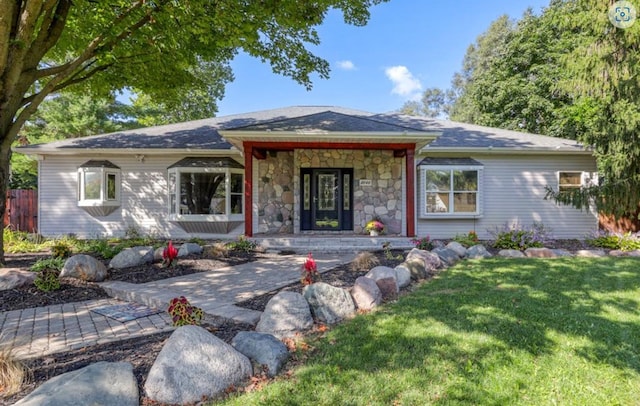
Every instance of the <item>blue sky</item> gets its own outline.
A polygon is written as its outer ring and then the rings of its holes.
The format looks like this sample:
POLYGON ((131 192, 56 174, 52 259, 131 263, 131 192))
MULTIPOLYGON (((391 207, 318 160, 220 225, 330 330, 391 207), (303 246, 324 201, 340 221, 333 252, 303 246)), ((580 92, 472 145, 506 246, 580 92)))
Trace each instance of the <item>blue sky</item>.
POLYGON ((327 60, 331 65, 331 76, 326 81, 315 76, 313 90, 309 91, 289 78, 272 73, 270 66, 245 55, 239 55, 232 64, 236 81, 227 86, 225 98, 219 103, 219 116, 294 105, 335 105, 373 112, 385 112, 399 109, 405 101, 418 97, 420 91, 430 87, 448 88, 453 74, 459 70, 467 47, 502 13, 518 19, 529 6, 537 13, 549 4, 549 0, 458 0, 454 2, 426 0, 390 0, 371 9, 371 18, 366 27, 355 27, 343 23, 341 12, 330 12, 319 30, 321 45, 313 48, 315 54, 327 60))

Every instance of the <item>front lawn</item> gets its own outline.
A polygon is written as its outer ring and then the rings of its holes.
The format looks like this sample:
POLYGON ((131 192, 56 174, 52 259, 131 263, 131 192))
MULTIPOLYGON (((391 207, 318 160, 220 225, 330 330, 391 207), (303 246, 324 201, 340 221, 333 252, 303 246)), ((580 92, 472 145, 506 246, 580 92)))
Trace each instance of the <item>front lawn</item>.
POLYGON ((449 404, 486 405, 638 405, 640 393, 640 260, 632 258, 577 259, 577 258, 549 260, 516 259, 494 259, 465 262, 442 273, 396 303, 338 326, 310 344, 315 349, 301 367, 295 368, 290 378, 277 380, 261 390, 227 399, 228 404, 300 405, 397 405, 449 404))

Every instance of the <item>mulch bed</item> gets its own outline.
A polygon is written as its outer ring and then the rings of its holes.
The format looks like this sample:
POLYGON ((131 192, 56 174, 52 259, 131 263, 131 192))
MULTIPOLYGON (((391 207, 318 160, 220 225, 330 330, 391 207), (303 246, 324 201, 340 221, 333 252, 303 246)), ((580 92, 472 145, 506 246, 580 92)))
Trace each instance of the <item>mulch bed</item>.
MULTIPOLYGON (((97 345, 59 354, 54 354, 25 362, 31 374, 28 384, 24 385, 21 391, 9 398, 0 399, 0 405, 11 405, 31 392, 41 384, 55 376, 84 367, 97 361, 121 362, 131 362, 140 390, 140 405, 159 405, 144 396, 144 382, 149 371, 164 343, 171 333, 167 332, 144 337, 97 345)), ((110 270, 109 279, 140 283, 215 269, 256 260, 278 254, 272 253, 237 253, 238 255, 222 259, 196 257, 181 259, 175 268, 162 268, 158 263, 119 271, 110 270)), ((0 311, 18 309, 84 300, 102 299, 108 296, 96 284, 65 279, 60 290, 46 294, 34 288, 22 288, 9 291, 0 291, 0 311)), ((228 344, 238 332, 253 330, 253 326, 223 319, 207 317, 204 327, 228 344)), ((347 263, 321 274, 321 280, 337 287, 347 287, 352 286, 356 278, 364 275, 367 271, 353 271, 347 263)), ((238 304, 243 307, 262 311, 270 299, 281 290, 301 292, 303 287, 300 283, 296 283, 248 300, 238 304)), ((396 259, 388 259, 383 252, 376 252, 380 265, 394 267, 402 261, 396 259)), ((8 266, 14 267, 20 262, 27 269, 29 261, 23 257, 7 256, 8 266)), ((31 264, 36 260, 32 257, 31 264)), ((395 256, 401 252, 395 251, 395 256)))

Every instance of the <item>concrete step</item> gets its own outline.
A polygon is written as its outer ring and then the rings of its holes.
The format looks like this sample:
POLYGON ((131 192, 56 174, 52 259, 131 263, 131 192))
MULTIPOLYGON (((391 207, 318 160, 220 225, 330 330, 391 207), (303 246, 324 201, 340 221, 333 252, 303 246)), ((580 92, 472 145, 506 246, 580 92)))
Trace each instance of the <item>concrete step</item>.
POLYGON ((299 252, 314 252, 319 251, 328 253, 369 251, 382 250, 387 242, 391 249, 410 249, 415 246, 412 242, 410 238, 404 237, 347 237, 303 236, 297 237, 256 237, 251 239, 267 250, 277 251, 288 250, 299 252))

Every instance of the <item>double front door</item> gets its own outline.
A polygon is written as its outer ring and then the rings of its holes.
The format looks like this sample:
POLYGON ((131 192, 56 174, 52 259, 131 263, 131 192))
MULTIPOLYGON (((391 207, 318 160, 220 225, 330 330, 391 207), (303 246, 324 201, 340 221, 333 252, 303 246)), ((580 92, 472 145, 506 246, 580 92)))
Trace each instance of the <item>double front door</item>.
POLYGON ((328 169, 314 168, 303 168, 301 172, 301 230, 353 230, 353 187, 353 168, 332 168, 328 169))

